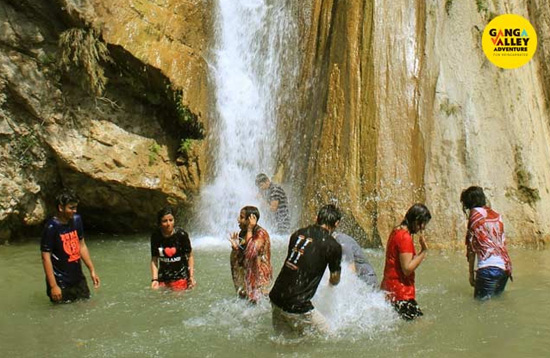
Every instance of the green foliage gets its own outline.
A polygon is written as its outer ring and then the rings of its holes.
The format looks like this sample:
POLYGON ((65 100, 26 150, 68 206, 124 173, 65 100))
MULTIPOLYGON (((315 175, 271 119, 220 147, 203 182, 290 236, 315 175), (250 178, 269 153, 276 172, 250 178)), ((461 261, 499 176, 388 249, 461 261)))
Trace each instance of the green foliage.
POLYGON ((175 107, 179 124, 185 129, 185 134, 180 141, 180 145, 177 152, 184 157, 188 157, 194 143, 197 140, 204 139, 204 129, 198 118, 198 116, 190 110, 188 106, 184 105, 182 99, 182 90, 175 90, 173 93, 173 99, 175 103, 175 107))
POLYGON ((449 14, 450 16, 450 12, 452 8, 453 4, 453 0, 446 0, 445 5, 445 10, 448 16, 449 14))
POLYGON ((441 102, 440 106, 440 110, 445 113, 447 117, 458 114, 459 113, 461 109, 460 105, 453 103, 447 98, 446 98, 441 102))
POLYGON ((181 140, 180 145, 178 151, 181 154, 188 155, 192 147, 195 140, 188 138, 186 138, 181 140))
POLYGON ((159 144, 155 142, 149 146, 149 164, 150 166, 154 164, 158 158, 160 151, 161 148, 159 144))
POLYGON ((41 64, 46 66, 57 62, 57 59, 55 55, 53 54, 49 54, 45 52, 43 52, 38 56, 38 60, 41 64))
POLYGON ((197 116, 188 108, 190 107, 185 106, 182 101, 182 90, 177 90, 174 95, 174 99, 176 104, 176 110, 178 115, 178 119, 180 122, 187 123, 197 121, 197 116))
POLYGON ((487 13, 488 9, 488 7, 487 0, 476 0, 476 4, 478 13, 482 13, 483 12, 487 13))
POLYGON ((187 106, 182 105, 184 104, 179 103, 177 109, 179 117, 179 120, 185 122, 190 122, 196 119, 196 117, 187 106))
POLYGON ((81 78, 81 84, 84 89, 96 96, 100 96, 104 92, 107 81, 101 62, 112 62, 106 44, 99 39, 99 36, 94 29, 89 29, 73 28, 63 32, 60 36, 58 44, 60 51, 59 61, 58 63, 60 68, 70 75, 74 71, 83 71, 84 75, 81 78))
POLYGON ((12 144, 12 148, 13 154, 17 159, 20 166, 24 168, 27 167, 33 163, 35 158, 31 150, 40 143, 37 137, 34 132, 30 132, 23 135, 16 137, 12 144))

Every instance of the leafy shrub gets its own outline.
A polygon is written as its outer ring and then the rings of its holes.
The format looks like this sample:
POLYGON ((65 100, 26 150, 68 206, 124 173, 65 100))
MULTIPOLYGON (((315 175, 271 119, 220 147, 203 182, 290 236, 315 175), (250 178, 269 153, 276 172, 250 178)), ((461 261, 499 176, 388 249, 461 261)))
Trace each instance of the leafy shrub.
POLYGON ((95 96, 100 96, 104 92, 107 81, 101 62, 112 62, 106 44, 100 40, 96 30, 92 29, 73 28, 65 31, 60 35, 58 45, 60 50, 59 67, 65 72, 70 73, 75 70, 84 72, 80 80, 81 86, 95 96))
POLYGON ((160 146, 158 143, 154 142, 149 147, 149 164, 150 166, 154 164, 156 161, 159 155, 161 147, 160 146))

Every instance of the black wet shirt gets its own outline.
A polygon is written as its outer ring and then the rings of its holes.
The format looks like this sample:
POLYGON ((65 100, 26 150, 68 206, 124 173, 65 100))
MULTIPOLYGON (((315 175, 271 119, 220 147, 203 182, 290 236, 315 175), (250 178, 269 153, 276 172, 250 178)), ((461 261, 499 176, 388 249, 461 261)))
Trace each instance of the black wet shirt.
POLYGON ((156 230, 151 237, 151 256, 159 258, 159 265, 158 278, 159 282, 169 282, 188 278, 188 258, 192 251, 189 235, 182 228, 176 228, 173 235, 169 237, 163 237, 160 230, 156 230))
POLYGON ((306 313, 314 308, 311 302, 327 266, 331 273, 341 271, 341 265, 342 249, 340 244, 331 236, 329 232, 316 224, 296 231, 290 238, 287 257, 272 290, 269 296, 272 302, 286 312, 295 313, 306 313))
POLYGON ((84 277, 81 266, 80 253, 80 242, 83 238, 83 227, 81 217, 76 213, 72 219, 66 224, 59 222, 57 218, 51 218, 46 224, 42 235, 40 248, 42 252, 49 252, 51 255, 51 260, 56 281, 58 286, 63 289, 73 285, 81 281, 84 277))

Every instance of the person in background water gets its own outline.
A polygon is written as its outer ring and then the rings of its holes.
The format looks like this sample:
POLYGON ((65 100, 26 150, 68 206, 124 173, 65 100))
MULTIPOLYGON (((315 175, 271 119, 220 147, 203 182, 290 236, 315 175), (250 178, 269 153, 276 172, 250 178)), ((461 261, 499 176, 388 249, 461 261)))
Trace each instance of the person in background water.
POLYGON ((350 265, 351 271, 357 274, 359 278, 373 288, 378 287, 378 280, 374 270, 366 258, 362 249, 355 239, 341 232, 335 232, 333 235, 336 240, 342 247, 342 260, 350 265))
POLYGON ((486 197, 481 187, 471 186, 462 192, 460 198, 464 211, 469 216, 465 243, 467 250, 467 259, 469 263, 469 281, 474 290, 474 298, 481 300, 485 300, 501 294, 504 290, 509 277, 512 278, 512 264, 506 247, 503 223, 500 214, 486 206, 486 197), (474 271, 476 256, 477 258, 477 271, 474 271))
POLYGON ((82 271, 81 260, 86 264, 95 289, 100 286, 100 279, 96 272, 84 239, 83 226, 81 217, 76 213, 79 200, 75 193, 69 189, 65 189, 56 196, 56 215, 47 221, 41 240, 41 249, 43 266, 46 278, 47 294, 52 302, 68 302, 80 299, 89 299, 90 293, 86 279, 82 271))
POLYGON ((189 236, 181 227, 175 227, 175 212, 173 208, 169 207, 165 207, 157 213, 157 219, 158 229, 153 232, 151 236, 151 272, 152 276, 151 285, 152 290, 161 287, 166 287, 176 290, 186 290, 194 287, 196 283, 194 277, 194 259, 189 236))
POLYGON ((230 261, 233 281, 238 295, 243 298, 247 298, 252 303, 257 303, 259 299, 267 294, 272 281, 271 248, 270 237, 266 230, 257 224, 260 217, 260 212, 255 206, 245 206, 240 211, 237 221, 241 231, 230 234, 230 239, 232 250, 230 257, 230 261))
POLYGON ((423 315, 415 299, 415 271, 424 259, 426 258, 428 249, 423 235, 420 235, 419 242, 421 249, 420 253, 416 254, 412 235, 422 232, 431 218, 431 214, 425 205, 417 203, 410 207, 406 214, 404 219, 399 226, 395 227, 391 233, 386 246, 386 256, 383 280, 381 284, 381 289, 387 292, 387 298, 391 303, 394 308, 403 319, 410 320, 423 315))
POLYGON ((299 334, 328 333, 328 326, 324 317, 313 306, 311 300, 315 294, 327 266, 330 272, 329 282, 333 287, 340 282, 342 247, 331 235, 340 222, 341 214, 336 206, 330 204, 322 207, 317 215, 316 224, 298 230, 290 236, 287 255, 283 266, 269 295, 272 305, 272 324, 277 334, 292 335, 299 334))
POLYGON ((289 232, 290 228, 290 216, 287 195, 281 186, 270 181, 269 177, 265 174, 261 173, 256 176, 255 182, 260 191, 260 194, 269 206, 269 210, 274 216, 274 221, 276 225, 276 232, 279 234, 284 234, 289 232))

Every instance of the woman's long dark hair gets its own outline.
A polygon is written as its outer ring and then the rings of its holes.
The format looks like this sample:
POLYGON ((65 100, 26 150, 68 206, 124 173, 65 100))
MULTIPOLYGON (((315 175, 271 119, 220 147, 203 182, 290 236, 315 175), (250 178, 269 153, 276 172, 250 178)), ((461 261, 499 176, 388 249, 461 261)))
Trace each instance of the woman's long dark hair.
POLYGON ((427 224, 431 219, 431 214, 429 210, 425 205, 420 203, 416 203, 408 209, 407 213, 406 213, 405 217, 401 223, 402 226, 406 226, 409 230, 413 234, 417 232, 417 228, 421 226, 422 223, 427 224))

